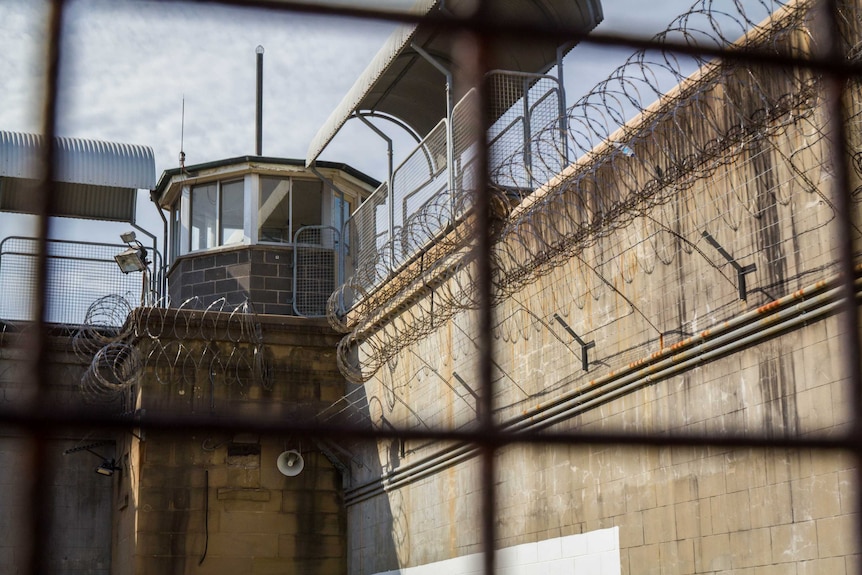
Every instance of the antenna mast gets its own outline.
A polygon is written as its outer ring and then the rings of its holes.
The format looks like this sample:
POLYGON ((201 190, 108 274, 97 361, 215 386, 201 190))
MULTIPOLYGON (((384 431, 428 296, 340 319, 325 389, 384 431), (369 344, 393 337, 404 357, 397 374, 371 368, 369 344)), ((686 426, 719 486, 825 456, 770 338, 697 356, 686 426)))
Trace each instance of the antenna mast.
POLYGON ((181 127, 181 143, 179 155, 179 164, 181 169, 184 169, 185 159, 185 154, 183 149, 184 141, 184 93, 182 99, 181 127))

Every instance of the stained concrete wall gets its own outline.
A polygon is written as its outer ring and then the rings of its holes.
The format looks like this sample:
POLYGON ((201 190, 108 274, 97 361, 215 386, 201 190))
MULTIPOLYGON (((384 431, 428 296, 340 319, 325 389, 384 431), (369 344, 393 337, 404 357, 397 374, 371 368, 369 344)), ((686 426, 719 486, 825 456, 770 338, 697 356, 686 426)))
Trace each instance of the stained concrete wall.
MULTIPOLYGON (((521 287, 505 296, 495 310, 494 418, 503 429, 727 435, 771 437, 834 436, 850 429, 852 415, 843 362, 842 336, 833 303, 838 271, 832 169, 822 131, 820 91, 811 77, 774 74, 747 66, 694 93, 717 104, 709 124, 701 124, 681 105, 638 137, 637 156, 686 159, 657 173, 653 162, 640 160, 622 170, 623 155, 595 168, 601 188, 579 189, 576 176, 552 189, 559 209, 544 211, 524 227, 524 237, 506 237, 507 253, 529 255, 537 233, 574 228, 572 206, 596 203, 608 208, 600 210, 582 244, 565 244, 554 257, 543 252, 521 287), (747 98, 744 129, 715 134, 709 130, 722 125, 731 131, 733 114, 722 108, 724 91, 744 89, 753 76, 770 98, 747 98), (644 201, 612 211, 620 173, 640 183, 644 201), (705 231, 740 267, 754 265, 742 295, 735 266, 703 235, 705 231), (589 344, 587 372, 582 367, 582 348, 562 323, 589 344)), ((504 548, 618 526, 621 573, 851 573, 858 570, 859 542, 854 538, 855 463, 847 454, 796 449, 749 449, 662 446, 646 448, 600 445, 508 446, 496 453, 497 546, 504 548)), ((362 452, 364 460, 381 462, 385 479, 359 481, 346 491, 352 572, 365 574, 415 568, 479 552, 480 473, 475 449, 416 441, 402 445, 386 442, 362 452), (396 546, 395 557, 374 556, 374 533, 390 535, 396 546), (385 501, 393 519, 375 514, 385 501)), ((477 322, 464 311, 407 345, 365 384, 372 420, 381 427, 470 429, 477 420, 477 322)), ((850 131, 855 139, 861 110, 858 84, 850 85, 850 131)), ((378 352, 372 346, 360 347, 360 362, 378 352)), ((800 47, 804 33, 785 40, 800 47)), ((862 213, 855 199, 855 222, 862 213)))
MULTIPOLYGON (((37 461, 35 446, 24 429, 0 425, 0 562, 0 572, 12 574, 29 572, 32 521, 40 520, 47 540, 35 542, 35 552, 40 554, 44 565, 50 572, 60 575, 109 575, 111 567, 111 522, 115 493, 115 480, 95 473, 96 468, 102 461, 97 455, 109 458, 114 456, 114 436, 102 431, 80 432, 49 427, 50 422, 44 422, 42 430, 45 434, 42 455, 37 461), (31 489, 37 472, 42 474, 48 488, 33 499, 31 489), (41 514, 34 503, 44 504, 47 514, 41 514), (75 448, 95 444, 90 452, 75 448)), ((85 366, 73 355, 68 331, 57 328, 49 339, 49 366, 48 387, 40 392, 39 403, 48 410, 86 405, 87 395, 77 386, 85 366)), ((26 324, 5 325, 0 321, 0 398, 6 408, 22 408, 35 398, 34 390, 27 385, 25 358, 30 326, 26 324)))
MULTIPOLYGON (((288 436, 264 435, 240 432, 200 433, 147 430, 141 438, 131 436, 120 447, 131 468, 119 492, 128 505, 118 512, 114 574, 271 574, 275 573, 338 574, 346 572, 346 517, 343 505, 342 475, 330 459, 336 452, 328 443, 288 436), (298 476, 286 477, 275 466, 279 454, 288 449, 300 450, 306 466, 298 476)), ((142 356, 153 358, 145 363, 140 383, 138 409, 145 424, 148 413, 194 421, 197 414, 218 417, 242 416, 268 422, 313 420, 317 414, 343 396, 346 384, 336 368, 334 348, 337 337, 323 320, 259 316, 253 333, 260 333, 261 348, 242 341, 235 350, 228 324, 238 319, 226 313, 205 314, 189 310, 143 310, 134 319, 143 333, 149 324, 158 337, 137 342, 142 356), (242 354, 250 369, 256 353, 265 355, 266 368, 257 373, 213 374, 214 357, 225 363, 232 352, 242 354), (151 354, 152 349, 174 349, 178 343, 193 358, 168 368, 169 354, 151 354)))

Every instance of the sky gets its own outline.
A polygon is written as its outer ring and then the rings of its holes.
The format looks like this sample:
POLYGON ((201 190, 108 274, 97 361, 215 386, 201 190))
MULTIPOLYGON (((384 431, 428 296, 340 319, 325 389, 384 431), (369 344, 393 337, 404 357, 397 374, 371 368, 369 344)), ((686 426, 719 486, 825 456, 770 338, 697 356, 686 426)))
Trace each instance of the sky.
MULTIPOLYGON (((150 146, 154 149, 157 178, 163 170, 176 167, 181 146, 188 165, 254 153, 256 46, 265 47, 263 155, 304 159, 311 139, 386 40, 394 25, 389 23, 232 8, 214 4, 134 0, 70 0, 64 20, 57 135, 150 146)), ((39 133, 42 126, 41 107, 47 4, 44 0, 0 0, 0 131, 39 133)), ((693 0, 603 0, 604 21, 597 30, 651 37, 692 6, 693 0)), ((349 122, 319 159, 347 163, 379 180, 385 178, 386 144, 358 121, 349 122)), ((599 48, 582 45, 570 52, 563 65, 569 105, 624 61, 632 50, 599 48)), ((59 218, 52 220, 51 236, 64 239, 113 242, 130 226, 59 218)), ((12 235, 33 235, 35 217, 0 213, 0 239, 12 235)), ((142 192, 138 207, 137 224, 161 237, 162 223, 155 209, 142 192)), ((412 4, 412 0, 377 0, 377 5, 394 8, 412 4)), ((710 0, 715 4, 733 5, 733 0, 710 0)), ((753 5, 769 0, 745 0, 753 5)))

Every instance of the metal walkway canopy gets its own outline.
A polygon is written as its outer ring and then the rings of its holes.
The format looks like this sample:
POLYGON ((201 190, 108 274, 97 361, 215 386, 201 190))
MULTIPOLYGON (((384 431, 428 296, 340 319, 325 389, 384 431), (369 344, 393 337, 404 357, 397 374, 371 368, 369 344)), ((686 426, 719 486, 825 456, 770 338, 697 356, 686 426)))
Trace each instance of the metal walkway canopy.
MULTIPOLYGON (((152 190, 156 184, 154 156, 151 148, 143 146, 59 137, 54 139, 54 178, 56 185, 55 210, 51 215, 80 218, 133 222, 138 189, 152 190)), ((43 137, 39 135, 0 131, 0 211, 31 213, 39 212, 33 202, 34 192, 43 176, 42 155, 43 137)))
MULTIPOLYGON (((421 52, 430 56, 454 73, 457 59, 454 55, 454 35, 433 22, 398 27, 315 136, 309 148, 306 161, 308 165, 312 164, 353 113, 371 112, 389 115, 407 124, 420 136, 426 135, 447 114, 446 78, 421 52)), ((493 3, 494 15, 500 24, 532 25, 562 27, 590 32, 603 18, 600 0, 498 0, 493 3)), ((560 45, 552 40, 542 41, 535 38, 524 40, 506 38, 496 39, 491 48, 490 68, 533 73, 545 73, 558 62, 558 49, 564 53, 574 47, 575 41, 560 45)), ((457 14, 460 7, 470 4, 467 0, 420 0, 412 7, 412 12, 419 15, 443 14, 442 3, 448 12, 457 14)), ((453 95, 457 102, 469 87, 455 85, 453 95)))

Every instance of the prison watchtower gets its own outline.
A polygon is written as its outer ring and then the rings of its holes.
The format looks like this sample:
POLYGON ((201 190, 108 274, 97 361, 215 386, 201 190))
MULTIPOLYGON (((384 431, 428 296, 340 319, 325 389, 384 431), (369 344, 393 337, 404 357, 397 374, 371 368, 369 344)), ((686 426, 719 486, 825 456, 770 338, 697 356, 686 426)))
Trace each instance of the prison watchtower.
POLYGON ((345 164, 319 162, 311 169, 298 160, 253 156, 246 156, 175 168, 164 172, 153 194, 158 205, 169 212, 170 242, 168 251, 167 292, 175 304, 196 297, 206 300, 224 297, 231 303, 249 300, 260 314, 320 316, 325 313, 326 300, 352 268, 351 245, 342 233, 349 216, 379 183, 345 164))

